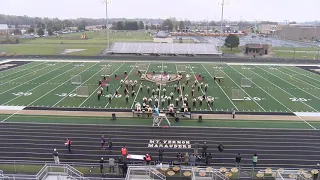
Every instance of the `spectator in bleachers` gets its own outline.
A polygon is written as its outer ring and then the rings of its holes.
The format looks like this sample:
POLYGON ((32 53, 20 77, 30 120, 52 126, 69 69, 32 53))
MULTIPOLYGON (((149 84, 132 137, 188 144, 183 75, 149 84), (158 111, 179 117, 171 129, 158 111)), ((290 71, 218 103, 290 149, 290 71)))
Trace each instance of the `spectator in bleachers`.
POLYGON ((196 142, 194 144, 194 154, 197 155, 198 155, 199 144, 200 143, 196 142))
POLYGON ((206 165, 210 165, 211 163, 212 158, 212 154, 210 152, 206 157, 206 165))
POLYGON ((124 163, 126 160, 127 154, 127 150, 126 146, 123 146, 121 149, 121 153, 123 160, 124 163))
POLYGON ((146 165, 150 165, 151 160, 152 160, 150 155, 148 154, 146 154, 144 158, 144 159, 146 163, 146 165))
POLYGON ((162 162, 163 160, 163 158, 164 150, 161 146, 158 151, 159 155, 159 161, 162 162))
POLYGON ((199 155, 197 156, 196 157, 196 166, 200 166, 202 158, 202 157, 203 156, 199 155))
POLYGON ((181 165, 182 159, 182 154, 179 152, 177 155, 177 159, 181 165))
POLYGON ((122 175, 123 173, 123 178, 125 178, 127 173, 128 167, 126 163, 125 162, 122 166, 122 173, 123 171, 122 175))
POLYGON ((253 157, 253 167, 256 167, 258 161, 258 157, 257 154, 254 154, 253 157))
POLYGON ((53 155, 55 163, 56 164, 60 164, 58 151, 55 149, 54 148, 53 155))
POLYGON ((100 168, 100 173, 103 174, 104 163, 104 159, 102 156, 99 162, 100 168))
POLYGON ((222 143, 220 143, 218 147, 218 149, 221 154, 221 157, 224 150, 224 147, 222 143))
POLYGON ((188 153, 187 151, 184 157, 184 161, 185 165, 189 165, 189 158, 190 158, 188 153))
POLYGON ((71 140, 67 139, 65 145, 67 146, 69 154, 70 152, 71 154, 71 140))
POLYGON ((240 165, 241 159, 241 156, 239 152, 237 156, 236 155, 236 159, 237 167, 241 166, 240 165))
POLYGON ((205 141, 202 147, 202 157, 206 157, 207 155, 207 151, 208 147, 206 142, 205 141))
POLYGON ((108 143, 109 151, 111 151, 112 153, 112 148, 113 144, 111 138, 109 138, 108 143))
POLYGON ((113 158, 109 158, 110 174, 111 173, 113 172, 114 173, 115 160, 113 158))
POLYGON ((106 139, 105 141, 104 135, 102 135, 100 140, 101 144, 101 149, 104 150, 105 149, 104 145, 105 146, 106 139))
POLYGON ((195 154, 192 154, 189 159, 190 163, 190 166, 195 166, 196 157, 195 154))

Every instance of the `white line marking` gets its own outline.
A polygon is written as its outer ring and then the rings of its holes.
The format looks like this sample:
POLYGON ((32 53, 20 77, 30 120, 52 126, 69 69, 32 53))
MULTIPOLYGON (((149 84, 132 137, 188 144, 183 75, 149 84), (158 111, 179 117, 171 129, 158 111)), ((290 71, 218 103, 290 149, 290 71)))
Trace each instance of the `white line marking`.
MULTIPOLYGON (((69 70, 64 72, 65 73, 59 74, 59 75, 52 78, 46 81, 50 81, 55 79, 61 76, 62 75, 63 75, 68 72, 71 71, 77 67, 74 67, 70 69, 69 70)), ((38 88, 39 87, 43 86, 43 85, 47 83, 44 83, 46 82, 42 83, 35 87, 27 91, 28 92, 32 91, 33 90, 38 88)), ((10 100, 5 103, 4 104, 8 103, 20 97, 24 97, 22 96, 18 96, 10 100)), ((71 79, 73 79, 71 78, 69 79, 67 80, 69 81, 71 79)), ((57 87, 60 87, 62 84, 61 84, 57 87)), ((64 84, 65 83, 67 82, 62 83, 64 84)), ((28 106, 31 104, 27 105, 28 106)))
MULTIPOLYGON (((237 106, 236 106, 226 93, 218 83, 216 81, 216 83, 218 86, 222 91, 228 99, 236 109, 238 112, 239 110, 237 106)), ((212 75, 207 69, 204 65, 202 65, 209 75, 210 75, 212 79, 213 81, 213 76, 212 75)))
MULTIPOLYGON (((143 81, 141 81, 139 88, 135 97, 131 106, 131 110, 132 109, 137 98, 140 90, 141 85, 142 87, 143 81)), ((147 68, 144 74, 146 76, 147 73, 150 66, 150 63, 149 63, 147 68)))
MULTIPOLYGON (((85 100, 77 107, 81 107, 93 94, 97 91, 99 87, 97 87, 85 100)), ((120 68, 120 66, 121 68, 124 63, 122 63, 117 69, 110 74, 109 78, 111 79, 113 74, 119 70, 120 68)), ((112 63, 107 64, 109 65, 112 63)), ((89 107, 90 109, 90 106, 89 107)))
MULTIPOLYGON (((72 79, 72 77, 66 81, 53 89, 48 92, 32 102, 31 104, 32 104, 42 98, 56 89, 64 84, 68 82, 72 79)), ((85 72, 89 69, 96 65, 95 63, 94 65, 93 65, 89 67, 77 74, 78 75, 79 75, 85 72)), ((84 67, 82 66, 76 66, 73 68, 72 69, 80 67, 84 67)))
MULTIPOLYGON (((320 82, 320 80, 318 80, 306 75, 307 74, 303 74, 296 71, 291 70, 290 68, 282 67, 283 68, 291 71, 295 73, 297 73, 304 76, 314 80, 320 82)), ((308 75, 317 75, 314 73, 312 73, 308 71, 303 69, 303 70, 308 72, 308 75)))
MULTIPOLYGON (((128 78, 131 73, 135 68, 137 64, 138 63, 136 63, 129 73, 127 75, 124 80, 124 81, 128 78)), ((115 96, 115 92, 111 98, 111 101, 115 96)), ((121 84, 117 89, 116 91, 117 91, 121 88, 121 84)), ((109 100, 108 102, 104 108, 106 108, 109 104, 109 100)), ((115 71, 116 72, 119 68, 120 70, 120 68, 123 64, 115 71)))
MULTIPOLYGON (((54 69, 43 74, 41 74, 41 75, 34 78, 28 81, 26 81, 26 82, 12 88, 1 93, 0 94, 0 95, 5 93, 16 88, 21 86, 29 82, 39 78, 54 71, 55 71, 60 68, 62 68, 72 63, 69 63, 65 65, 57 68, 57 69, 54 69)), ((20 77, 24 77, 26 76, 22 76, 20 77)))
MULTIPOLYGON (((307 79, 301 80, 301 79, 294 76, 291 76, 291 75, 284 72, 278 69, 278 71, 288 76, 292 79, 293 78, 301 82, 313 87, 317 89, 320 89, 320 88, 315 86, 311 84, 306 82, 307 81, 309 82, 307 79), (305 81, 303 80, 307 80, 306 81, 305 81)), ((296 72, 294 73, 298 73, 298 74, 300 73, 296 72)), ((306 89, 305 88, 302 88, 302 89, 306 89)), ((307 89, 308 89, 310 88, 306 88, 307 89)))
MULTIPOLYGON (((249 71, 253 72, 254 73, 265 80, 272 84, 287 94, 291 97, 295 97, 294 96, 278 86, 272 82, 267 79, 263 77, 257 73, 249 69, 249 71)), ((305 103, 306 102, 300 101, 302 103, 312 109, 316 111, 317 113, 317 110, 305 103)), ((298 117, 307 123, 308 125, 309 123, 305 121, 305 120, 300 117, 298 117)))
POLYGON ((273 76, 277 77, 277 78, 282 80, 282 81, 286 82, 291 85, 295 87, 308 94, 314 97, 319 100, 320 100, 320 98, 317 98, 319 97, 312 95, 314 94, 311 94, 306 91, 291 83, 287 81, 286 81, 280 77, 278 76, 276 76, 268 71, 258 67, 260 69, 272 75, 273 76))
MULTIPOLYGON (((188 64, 189 68, 189 70, 190 68, 193 74, 193 76, 199 85, 199 82, 197 78, 196 79, 195 74, 191 66, 189 65, 191 64, 188 64)), ((200 88, 202 92, 202 94, 206 94, 205 93, 202 88, 201 86, 200 88)), ((209 106, 211 111, 212 111, 212 110, 211 106, 209 106)))
MULTIPOLYGON (((270 94, 266 91, 264 89, 260 88, 260 86, 255 83, 251 80, 252 83, 254 84, 266 93, 275 100, 290 111, 291 112, 293 113, 293 111, 286 106, 270 94)), ((305 120, 299 116, 297 117, 302 120, 312 128, 315 129, 317 129, 305 120)), ((245 77, 247 76, 245 76, 241 73, 239 72, 231 66, 229 65, 227 65, 243 76, 245 77)), ((259 75, 258 75, 258 76, 262 77, 259 75)), ((281 109, 280 112, 282 112, 281 109)))
POLYGON ((258 103, 253 99, 255 98, 253 98, 240 86, 235 82, 234 81, 233 79, 226 74, 224 70, 221 70, 234 84, 238 86, 238 88, 239 88, 256 103, 264 112, 266 110, 258 103))
MULTIPOLYGON (((37 64, 28 68, 22 69, 18 71, 14 71, 13 73, 8 74, 4 76, 1 76, 1 78, 3 78, 9 76, 13 74, 16 74, 17 73, 25 70, 29 70, 29 68, 32 68, 45 64, 45 62, 43 63, 37 64)), ((7 70, 14 70, 19 67, 22 67, 29 64, 23 64, 25 65, 21 65, 17 67, 9 69, 7 70)), ((1 71, 1 73, 5 72, 6 71, 1 71)))
MULTIPOLYGON (((53 108, 55 106, 67 97, 72 93, 77 90, 80 86, 84 84, 97 74, 101 71, 102 70, 98 71, 85 81, 83 82, 69 93, 67 93, 69 94, 58 101, 58 102, 53 105, 53 108)), ((93 64, 95 65, 99 64, 97 63, 93 64)))

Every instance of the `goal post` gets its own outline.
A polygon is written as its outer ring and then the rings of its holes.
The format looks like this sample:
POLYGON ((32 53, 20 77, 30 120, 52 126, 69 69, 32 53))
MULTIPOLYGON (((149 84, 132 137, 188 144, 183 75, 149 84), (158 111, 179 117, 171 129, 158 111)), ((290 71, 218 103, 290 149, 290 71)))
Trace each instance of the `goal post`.
POLYGON ((89 95, 89 93, 88 86, 80 86, 76 88, 76 93, 77 97, 88 97, 89 95))
POLYGON ((232 93, 231 96, 233 101, 243 101, 244 99, 244 91, 240 89, 232 89, 232 93))
POLYGON ((252 87, 252 78, 241 78, 241 87, 245 88, 249 88, 252 87))
POLYGON ((71 75, 71 79, 70 77, 71 81, 71 84, 80 85, 81 83, 81 75, 71 75))

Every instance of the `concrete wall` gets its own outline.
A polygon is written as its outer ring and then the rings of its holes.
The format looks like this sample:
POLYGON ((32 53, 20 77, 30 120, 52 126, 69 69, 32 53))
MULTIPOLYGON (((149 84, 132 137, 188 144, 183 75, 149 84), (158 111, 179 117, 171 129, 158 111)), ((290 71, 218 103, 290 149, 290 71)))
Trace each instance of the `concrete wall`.
POLYGON ((283 38, 291 40, 296 40, 311 41, 315 35, 317 40, 318 38, 320 41, 320 28, 319 26, 315 28, 316 27, 310 26, 284 26, 279 34, 281 38, 283 38))
POLYGON ((158 43, 173 43, 173 38, 159 38, 155 37, 154 39, 153 37, 153 42, 158 43))

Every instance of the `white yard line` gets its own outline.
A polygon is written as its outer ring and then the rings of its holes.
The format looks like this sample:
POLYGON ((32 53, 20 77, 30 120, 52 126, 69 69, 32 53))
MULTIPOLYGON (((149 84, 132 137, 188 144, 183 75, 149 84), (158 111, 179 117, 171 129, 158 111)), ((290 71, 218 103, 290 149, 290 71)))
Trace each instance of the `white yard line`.
POLYGON ((291 85, 308 94, 314 97, 319 100, 320 100, 320 98, 316 96, 314 96, 314 95, 309 93, 309 92, 306 91, 291 83, 285 80, 278 76, 276 76, 268 71, 263 69, 256 66, 254 66, 268 73, 268 74, 272 74, 271 75, 276 77, 280 79, 285 82, 286 82, 291 85))
MULTIPOLYGON (((274 97, 269 93, 259 86, 258 84, 254 83, 255 82, 251 80, 251 82, 261 89, 262 90, 271 97, 284 107, 288 109, 292 114, 293 112, 293 111, 282 103, 277 99, 274 97)), ((305 120, 299 116, 296 116, 302 120, 312 128, 315 129, 317 129, 305 120)), ((247 78, 247 77, 237 70, 232 67, 233 66, 227 65, 243 76, 247 78)), ((243 65, 242 67, 244 67, 243 65)))
MULTIPOLYGON (((68 80, 56 87, 52 89, 43 95, 38 98, 27 105, 28 106, 32 105, 35 102, 39 100, 50 93, 58 88, 72 79, 73 78, 69 78, 68 80)), ((24 109, 20 110, 19 110, 14 113, 3 120, 0 122, 2 123, 9 119, 10 118, 18 113, 24 109)), ((81 72, 76 75, 78 75, 86 71, 96 65, 96 64, 93 65, 87 68, 81 72)), ((76 67, 75 67, 71 69, 62 74, 58 75, 60 76, 74 69, 74 68, 78 68, 76 67)), ((54 77, 56 78, 59 76, 54 77)))
MULTIPOLYGON (((137 63, 136 63, 129 73, 127 75, 123 81, 124 81, 128 78, 131 73, 135 68, 137 65, 137 63)), ((115 92, 111 98, 111 100, 115 97, 116 93, 115 95, 115 92)), ((117 89, 116 91, 119 91, 120 87, 121 89, 121 84, 117 89)), ((106 108, 109 104, 109 100, 108 102, 104 108, 106 108)), ((121 67, 124 63, 123 63, 116 71, 121 67)), ((91 93, 90 97, 92 95, 91 93)))
MULTIPOLYGON (((54 71, 55 71, 68 65, 72 63, 69 63, 65 65, 52 70, 40 75, 41 76, 38 76, 34 78, 19 85, 5 91, 0 93, 0 95, 5 93, 14 89, 16 89, 16 88, 28 83, 29 82, 39 78, 54 71)), ((44 69, 42 68, 38 70, 44 69)), ((10 82, 9 80, 7 83, 10 82)), ((24 77, 23 75, 22 78, 24 77)))
MULTIPOLYGON (((27 73, 21 76, 14 79, 8 81, 1 84, 0 85, 0 86, 6 84, 10 82, 21 78, 25 78, 27 76, 31 74, 31 75, 36 73, 36 71, 31 71, 33 72, 27 73)), ((41 75, 41 76, 38 76, 38 77, 28 81, 26 82, 29 82, 40 77, 44 75, 49 73, 50 72, 52 71, 50 71, 48 72, 46 73, 41 75)), ((49 67, 44 67, 37 70, 38 71, 49 67)), ((62 67, 64 67, 63 65, 62 67)))
MULTIPOLYGON (((140 91, 140 87, 142 86, 143 82, 143 80, 140 84, 139 88, 135 97, 131 106, 131 110, 132 109, 137 98, 140 91)), ((150 62, 149 64, 146 71, 145 71, 144 75, 146 76, 147 73, 150 65, 150 62)))
MULTIPOLYGON (((266 112, 266 111, 259 103, 254 100, 254 98, 253 98, 240 86, 226 73, 225 72, 224 70, 221 71, 235 84, 246 94, 247 94, 247 95, 251 100, 252 98, 252 102, 253 100, 262 110, 266 112)), ((216 64, 215 66, 217 67, 216 64)))
MULTIPOLYGON (((294 97, 294 96, 280 87, 267 79, 255 72, 250 69, 247 69, 252 72, 258 76, 262 78, 272 84, 276 87, 280 89, 287 94, 292 97, 294 97)), ((299 101, 302 103, 312 109, 316 111, 314 112, 318 112, 319 111, 315 109, 309 105, 302 101, 299 101)))
MULTIPOLYGON (((9 76, 10 76, 19 72, 33 68, 34 68, 41 65, 45 64, 47 63, 39 63, 41 64, 37 64, 28 68, 24 68, 17 71, 15 71, 12 73, 5 75, 6 76, 1 76, 1 78, 3 78, 9 76)), ((15 70, 15 68, 10 68, 12 69, 7 69, 10 70, 15 70)), ((0 72, 1 74, 2 75, 2 73, 6 71, 7 70, 3 71, 0 72)), ((17 67, 16 68, 25 66, 23 65, 17 67)), ((26 65, 28 65, 27 63, 26 65)))
MULTIPOLYGON (((297 71, 291 70, 290 68, 282 67, 283 68, 291 71, 298 74, 302 75, 306 77, 314 80, 320 82, 320 80, 316 79, 313 78, 304 74, 300 73, 297 71)), ((313 73, 312 73, 306 70, 303 70, 309 73, 307 74, 318 75, 313 73)))
MULTIPOLYGON (((100 70, 98 71, 93 75, 85 81, 83 82, 69 93, 67 94, 69 95, 65 96, 53 105, 52 107, 54 107, 63 100, 76 90, 82 85, 84 84, 97 74, 102 70, 100 70)), ((94 64, 95 65, 99 64, 98 63, 98 62, 94 64)))
MULTIPOLYGON (((219 84, 219 83, 216 82, 216 83, 218 86, 222 91, 228 99, 236 109, 238 112, 239 110, 237 106, 236 106, 226 93, 223 89, 219 84)), ((207 69, 204 65, 202 65, 209 75, 210 75, 212 79, 212 81, 214 77, 212 75, 207 69)))
MULTIPOLYGON (((36 86, 31 89, 25 92, 29 92, 48 83, 48 82, 57 78, 63 75, 68 72, 73 70, 74 69, 78 67, 74 67, 60 74, 59 75, 52 78, 42 83, 37 86, 36 86)), ((1 104, 4 105, 20 97, 21 97, 23 96, 18 96, 10 100, 5 103, 1 104)))
MULTIPOLYGON (((193 74, 194 79, 196 80, 199 85, 199 82, 197 78, 196 79, 195 74, 191 66, 189 65, 191 64, 188 64, 189 68, 189 70, 190 68, 193 74)), ((205 93, 202 88, 201 86, 200 88, 202 92, 202 94, 205 94, 205 93)), ((212 109, 210 105, 209 107, 212 112, 212 109)), ((192 83, 193 83, 193 82, 192 81, 192 83)), ((208 95, 206 95, 206 96, 207 96, 208 95)))

